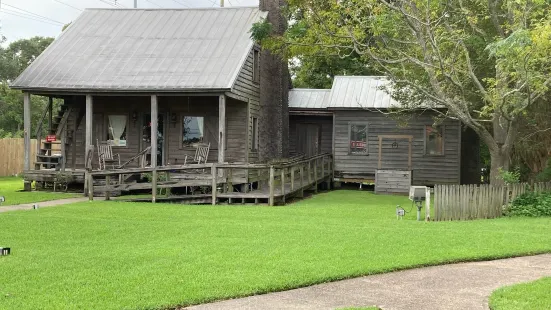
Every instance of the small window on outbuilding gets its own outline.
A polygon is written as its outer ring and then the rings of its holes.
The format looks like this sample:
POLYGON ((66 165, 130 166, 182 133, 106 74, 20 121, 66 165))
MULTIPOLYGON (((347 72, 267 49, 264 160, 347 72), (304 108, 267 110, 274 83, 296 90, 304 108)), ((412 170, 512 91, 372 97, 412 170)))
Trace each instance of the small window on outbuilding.
POLYGON ((255 49, 253 52, 253 82, 258 83, 260 82, 260 51, 255 49))
POLYGON ((253 151, 257 151, 258 149, 259 142, 258 133, 258 118, 254 117, 252 119, 252 141, 251 150, 253 151))
POLYGON ((200 143, 204 142, 204 117, 200 116, 183 116, 182 119, 182 147, 186 147, 191 146, 195 143, 200 143))
POLYGON ((107 139, 112 146, 127 146, 127 115, 108 115, 108 126, 107 139))
POLYGON ((368 123, 349 123, 349 153, 355 155, 368 155, 368 123))
POLYGON ((425 155, 444 155, 444 126, 430 126, 426 125, 425 128, 425 155))

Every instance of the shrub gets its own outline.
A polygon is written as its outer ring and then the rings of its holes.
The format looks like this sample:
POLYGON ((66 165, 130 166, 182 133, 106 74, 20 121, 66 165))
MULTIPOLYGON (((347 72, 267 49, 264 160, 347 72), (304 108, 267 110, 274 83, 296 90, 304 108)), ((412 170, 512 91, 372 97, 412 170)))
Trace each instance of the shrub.
POLYGON ((542 182, 546 182, 551 181, 551 159, 550 157, 547 163, 547 167, 540 173, 536 176, 537 181, 542 182))
POLYGON ((529 192, 521 195, 514 200, 510 206, 506 209, 505 214, 508 216, 521 216, 536 217, 551 216, 551 193, 537 193, 529 192))

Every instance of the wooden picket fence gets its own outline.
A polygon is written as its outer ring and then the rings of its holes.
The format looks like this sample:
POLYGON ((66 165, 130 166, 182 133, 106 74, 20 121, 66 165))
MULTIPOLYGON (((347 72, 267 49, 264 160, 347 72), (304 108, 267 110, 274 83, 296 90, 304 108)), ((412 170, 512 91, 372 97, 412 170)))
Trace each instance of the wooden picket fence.
POLYGON ((503 215, 503 208, 513 201, 519 196, 530 191, 540 192, 551 191, 551 182, 546 183, 536 183, 532 185, 527 183, 513 184, 505 186, 479 185, 436 185, 434 188, 434 220, 439 221, 466 220, 497 218, 503 215))
MULTIPOLYGON (((24 138, 5 138, 0 140, 0 176, 12 176, 23 172, 24 164, 24 138)), ((31 158, 34 163, 34 159, 35 161, 37 148, 36 146, 37 142, 34 138, 31 141, 31 158)))

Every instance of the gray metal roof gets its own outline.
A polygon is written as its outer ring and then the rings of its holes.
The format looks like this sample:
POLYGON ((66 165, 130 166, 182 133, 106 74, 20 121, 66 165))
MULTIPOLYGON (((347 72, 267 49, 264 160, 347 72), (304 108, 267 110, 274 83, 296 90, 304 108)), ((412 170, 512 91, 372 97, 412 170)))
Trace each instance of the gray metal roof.
POLYGON ((293 89, 289 91, 289 108, 306 109, 323 109, 327 108, 328 101, 331 90, 319 89, 293 89))
POLYGON ((12 88, 32 90, 109 91, 179 91, 231 89, 237 75, 253 45, 249 31, 254 23, 267 15, 255 7, 236 8, 188 9, 88 9, 11 84, 12 88))
POLYGON ((385 109, 393 107, 398 107, 401 105, 391 97, 382 87, 389 85, 389 81, 386 77, 374 76, 337 76, 334 80, 328 104, 328 108, 360 108, 367 109, 371 108, 380 109, 385 109))

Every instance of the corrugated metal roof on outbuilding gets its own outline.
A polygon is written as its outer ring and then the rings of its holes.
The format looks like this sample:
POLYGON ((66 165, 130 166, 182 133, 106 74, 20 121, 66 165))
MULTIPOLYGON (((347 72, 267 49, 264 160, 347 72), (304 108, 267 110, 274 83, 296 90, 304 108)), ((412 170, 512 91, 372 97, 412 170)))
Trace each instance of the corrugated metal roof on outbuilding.
POLYGON ((328 101, 331 90, 327 89, 293 89, 289 91, 289 107, 297 109, 323 109, 327 108, 328 101))
POLYGON ((371 108, 380 109, 387 109, 393 107, 398 107, 401 105, 391 97, 382 87, 389 85, 389 81, 386 77, 374 76, 337 76, 334 80, 327 106, 332 109, 345 108, 352 108, 367 109, 371 108))
POLYGON ((239 8, 185 9, 86 9, 69 28, 12 83, 13 88, 30 90, 34 89, 84 91, 179 91, 225 89, 231 88, 238 73, 253 45, 249 32, 253 24, 268 14, 255 7, 239 8))

